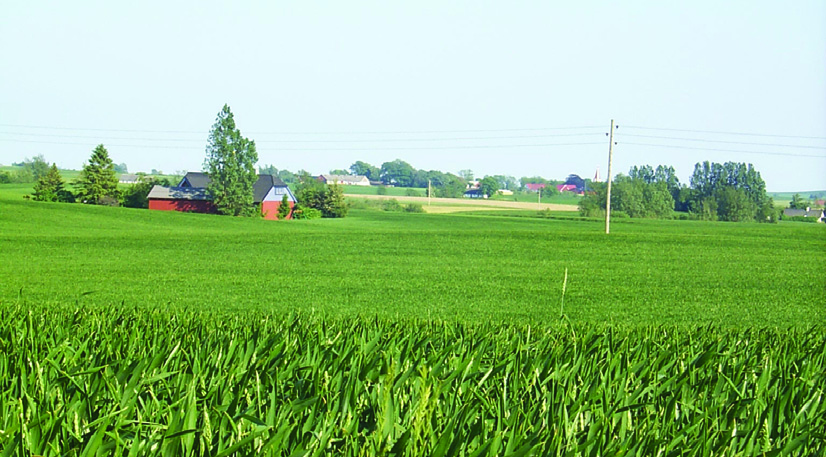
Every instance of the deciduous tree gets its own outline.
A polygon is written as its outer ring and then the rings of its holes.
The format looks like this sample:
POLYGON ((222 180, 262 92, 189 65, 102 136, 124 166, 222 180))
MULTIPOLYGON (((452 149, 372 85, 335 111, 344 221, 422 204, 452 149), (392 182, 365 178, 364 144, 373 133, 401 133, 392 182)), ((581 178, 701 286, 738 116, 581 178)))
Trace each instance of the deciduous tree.
POLYGON ((361 161, 357 161, 351 165, 349 169, 352 174, 366 176, 369 180, 374 181, 378 181, 381 177, 380 169, 368 163, 361 161))
POLYGON ((480 181, 480 189, 484 195, 489 197, 493 195, 497 192, 499 188, 499 184, 498 180, 492 177, 488 176, 480 181))
POLYGON ((394 185, 398 187, 410 187, 413 183, 415 169, 410 164, 399 159, 397 159, 391 162, 386 162, 382 164, 381 171, 381 180, 386 185, 394 185))
POLYGON ((308 208, 320 211, 322 217, 329 218, 345 217, 348 211, 347 205, 344 199, 342 186, 336 185, 325 185, 305 172, 300 177, 300 183, 296 190, 296 197, 304 209, 308 208))

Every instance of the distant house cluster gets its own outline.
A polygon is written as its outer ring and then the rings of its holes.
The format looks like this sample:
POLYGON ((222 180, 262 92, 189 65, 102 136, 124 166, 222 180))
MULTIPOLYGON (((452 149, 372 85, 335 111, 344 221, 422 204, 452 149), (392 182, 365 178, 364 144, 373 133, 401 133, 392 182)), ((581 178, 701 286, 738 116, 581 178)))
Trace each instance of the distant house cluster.
POLYGON ((785 208, 782 214, 786 217, 793 217, 814 218, 817 222, 822 223, 826 222, 826 213, 821 209, 814 209, 810 208, 802 209, 797 209, 785 208))
MULTIPOLYGON (((569 175, 564 183, 555 186, 558 192, 571 192, 583 195, 586 189, 586 184, 584 179, 575 174, 569 175)), ((551 185, 544 183, 526 183, 525 188, 531 192, 540 192, 544 189, 548 188, 551 185)), ((595 182, 599 182, 599 173, 598 170, 595 176, 595 182)))
POLYGON ((119 183, 122 184, 135 184, 139 182, 139 176, 136 174, 121 174, 119 178, 119 183))
MULTIPOLYGON (((192 212, 214 214, 217 210, 207 189, 211 181, 207 173, 191 172, 186 174, 180 183, 175 187, 154 186, 148 195, 149 203, 149 209, 156 210, 192 212)), ((286 194, 291 210, 286 219, 292 218, 292 210, 297 202, 295 196, 286 184, 277 177, 270 175, 259 175, 254 187, 254 204, 260 206, 262 215, 265 219, 275 220, 284 196, 286 194)))
POLYGON ((322 182, 329 185, 335 184, 340 185, 366 186, 370 186, 371 184, 369 180, 366 176, 356 175, 338 175, 322 174, 317 179, 322 182))

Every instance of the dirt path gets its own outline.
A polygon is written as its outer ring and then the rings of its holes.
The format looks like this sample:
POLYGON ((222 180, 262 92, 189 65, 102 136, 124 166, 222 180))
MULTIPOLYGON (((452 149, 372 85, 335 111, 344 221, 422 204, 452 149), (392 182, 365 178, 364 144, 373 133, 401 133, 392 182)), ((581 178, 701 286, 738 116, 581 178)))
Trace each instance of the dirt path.
POLYGON ((517 209, 528 210, 543 210, 548 209, 554 211, 578 211, 577 206, 573 205, 520 202, 495 200, 477 199, 431 198, 429 206, 427 197, 398 196, 380 195, 365 195, 345 194, 345 197, 357 199, 358 198, 383 200, 395 199, 402 203, 407 203, 414 202, 422 204, 426 212, 431 213, 442 213, 468 211, 480 211, 517 209))

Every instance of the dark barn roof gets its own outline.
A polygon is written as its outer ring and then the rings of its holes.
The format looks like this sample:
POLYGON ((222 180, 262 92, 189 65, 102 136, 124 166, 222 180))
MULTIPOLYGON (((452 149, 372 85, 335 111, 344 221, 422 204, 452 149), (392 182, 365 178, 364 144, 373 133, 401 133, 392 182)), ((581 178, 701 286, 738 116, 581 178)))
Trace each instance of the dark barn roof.
POLYGON ((288 187, 285 183, 277 177, 272 175, 260 175, 254 186, 254 202, 258 203, 262 202, 271 188, 276 187, 288 187))
POLYGON ((207 192, 206 188, 178 187, 166 187, 155 185, 148 194, 148 199, 177 200, 199 200, 208 201, 212 199, 207 192))
POLYGON ((206 173, 198 172, 188 172, 184 177, 179 185, 181 187, 206 188, 209 184, 211 180, 206 173))
MULTIPOLYGON (((271 188, 276 187, 289 187, 282 180, 275 176, 271 175, 259 175, 257 180, 254 184, 254 203, 261 203, 264 199, 271 188)), ((201 188, 205 190, 208 186, 211 180, 206 173, 198 172, 189 172, 182 180, 179 188, 201 188)))

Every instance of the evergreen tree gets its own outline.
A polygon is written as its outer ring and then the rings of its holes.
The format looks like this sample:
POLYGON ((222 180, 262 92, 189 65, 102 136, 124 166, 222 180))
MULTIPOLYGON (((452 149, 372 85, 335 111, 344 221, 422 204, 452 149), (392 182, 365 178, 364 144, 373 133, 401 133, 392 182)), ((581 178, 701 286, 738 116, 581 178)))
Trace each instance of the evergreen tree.
POLYGON ((241 136, 240 132, 236 127, 233 115, 228 105, 225 104, 211 129, 206 150, 206 158, 204 166, 211 179, 208 189, 219 212, 223 214, 238 216, 252 216, 256 214, 254 203, 254 192, 253 187, 257 179, 255 165, 258 159, 254 141, 241 136))
POLYGON ((61 201, 61 195, 65 195, 66 192, 64 188, 65 184, 55 164, 53 164, 44 175, 39 178, 34 187, 33 199, 36 201, 41 201, 54 202, 61 201))
POLYGON ((288 195, 285 193, 282 198, 280 205, 277 212, 277 216, 279 220, 285 220, 290 215, 291 209, 289 203, 288 195))
POLYGON ((323 217, 334 218, 345 217, 348 211, 348 208, 344 199, 343 188, 342 186, 336 184, 327 186, 324 196, 324 202, 321 209, 323 217))
POLYGON ((113 163, 104 145, 100 144, 93 151, 88 163, 83 168, 75 185, 79 189, 78 196, 78 200, 84 203, 93 204, 109 204, 114 201, 116 203, 118 199, 118 179, 115 172, 113 163))

